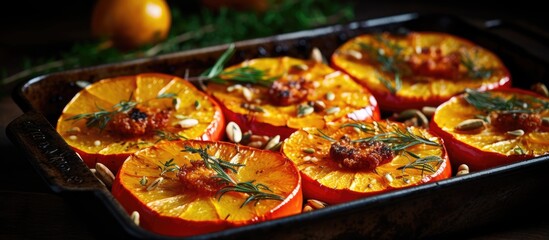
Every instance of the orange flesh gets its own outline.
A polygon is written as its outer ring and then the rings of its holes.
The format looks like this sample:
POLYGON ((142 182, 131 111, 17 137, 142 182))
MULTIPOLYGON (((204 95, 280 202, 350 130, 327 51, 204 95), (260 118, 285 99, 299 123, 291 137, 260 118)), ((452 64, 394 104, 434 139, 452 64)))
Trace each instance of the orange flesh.
POLYGON ((508 71, 499 58, 489 51, 467 40, 455 36, 442 33, 415 32, 402 37, 385 33, 380 35, 385 39, 402 47, 401 57, 407 66, 404 68, 410 68, 410 59, 420 55, 420 49, 433 48, 440 50, 443 56, 458 55, 464 56, 468 55, 478 69, 492 69, 492 74, 488 77, 482 77, 475 79, 469 76, 468 71, 463 62, 459 66, 458 72, 455 78, 430 76, 416 73, 412 74, 402 71, 402 87, 394 94, 383 84, 380 78, 387 80, 395 87, 395 77, 393 73, 383 70, 378 60, 360 46, 361 43, 383 49, 387 55, 392 56, 391 50, 377 41, 375 35, 365 35, 359 36, 347 42, 337 49, 332 56, 332 64, 350 75, 360 84, 367 87, 374 95, 378 101, 381 109, 391 111, 400 111, 412 108, 420 109, 424 106, 437 106, 451 97, 462 92, 467 88, 484 90, 511 86, 511 80, 508 71), (358 59, 351 54, 352 51, 360 52, 362 57, 358 59))
POLYGON ((102 162, 114 172, 118 169, 122 161, 130 154, 140 149, 151 146, 162 138, 154 134, 134 136, 122 136, 115 131, 111 131, 108 127, 102 130, 97 127, 87 128, 85 118, 78 121, 68 119, 79 114, 96 112, 101 110, 112 111, 114 106, 122 101, 131 101, 145 107, 160 109, 174 108, 173 98, 156 98, 162 94, 175 94, 178 102, 168 121, 167 126, 159 130, 167 133, 176 134, 191 139, 219 139, 222 133, 224 121, 220 108, 213 100, 186 81, 177 77, 163 74, 142 74, 133 76, 125 76, 102 80, 90 85, 75 95, 65 108, 57 123, 57 131, 69 145, 79 152, 88 166, 94 167, 96 162, 102 162), (199 120, 198 125, 190 128, 182 128, 177 124, 182 116, 199 120), (196 110, 195 101, 200 102, 200 108, 196 110), (75 131, 75 127, 80 130, 75 131))
POLYGON ((189 141, 166 142, 147 149, 142 150, 131 156, 123 165, 115 180, 112 191, 114 196, 118 199, 128 212, 137 211, 141 214, 141 225, 145 228, 158 233, 174 236, 187 236, 220 230, 300 213, 302 204, 301 179, 298 171, 293 163, 276 152, 255 149, 222 142, 194 141, 189 141), (185 146, 191 146, 197 148, 209 146, 208 154, 233 163, 245 164, 245 166, 237 168, 238 172, 230 176, 237 181, 241 182, 254 180, 269 187, 273 193, 283 197, 283 201, 266 199, 257 202, 253 201, 241 207, 248 195, 229 191, 220 198, 214 194, 199 193, 189 188, 185 188, 175 172, 168 172, 163 175, 164 180, 155 188, 148 191, 140 182, 143 177, 148 178, 148 185, 160 176, 159 166, 171 158, 177 166, 190 165, 190 161, 203 161, 198 153, 182 152, 185 146))
MULTIPOLYGON (((477 115, 487 115, 468 103, 461 95, 450 100, 438 107, 432 121, 433 129, 440 133, 441 136, 446 136, 446 141, 449 145, 457 141, 462 147, 467 146, 477 157, 474 158, 458 157, 460 153, 457 151, 449 156, 456 161, 469 164, 473 169, 478 170, 487 166, 491 167, 504 164, 509 162, 505 158, 512 157, 513 161, 549 154, 549 132, 547 127, 543 130, 532 131, 528 132, 521 136, 515 136, 499 130, 490 124, 486 124, 485 130, 468 133, 456 131, 455 127, 464 120, 476 118, 477 115), (496 154, 489 158, 481 157, 487 154, 496 154)), ((532 104, 532 97, 549 103, 549 99, 529 93, 529 94, 515 90, 501 91, 490 91, 493 96, 499 96, 507 100, 514 96, 532 104)), ((549 117, 549 108, 539 112, 541 117, 549 117)))
MULTIPOLYGON (((208 85, 207 92, 213 95, 223 106, 229 112, 226 116, 229 120, 233 114, 251 120, 246 124, 238 124, 243 128, 256 123, 264 123, 274 127, 291 128, 292 132, 303 127, 324 127, 326 123, 335 121, 342 118, 353 118, 358 120, 373 119, 379 119, 379 111, 376 101, 372 95, 348 76, 323 64, 289 57, 265 58, 249 60, 226 70, 247 66, 266 71, 268 77, 276 76, 296 79, 303 76, 307 81, 312 81, 313 88, 302 102, 315 101, 323 101, 326 105, 326 109, 333 107, 339 107, 340 111, 329 114, 324 111, 316 112, 303 116, 297 116, 298 103, 286 106, 279 106, 272 104, 268 92, 269 88, 258 85, 249 86, 253 93, 253 101, 247 102, 241 91, 228 91, 229 87, 237 82, 226 84, 216 84, 212 83, 208 85), (240 106, 244 103, 248 103, 262 108, 265 112, 252 112, 240 106), (291 68, 299 65, 306 65, 308 69, 296 74, 288 74, 291 68), (331 101, 325 99, 328 92, 335 94, 335 98, 331 101)), ((280 134, 275 130, 273 134, 280 134)))
MULTIPOLYGON (((373 195, 390 190, 408 187, 449 177, 451 172, 445 149, 441 146, 430 146, 423 143, 406 149, 420 157, 433 156, 439 156, 443 161, 439 163, 429 163, 436 171, 432 172, 411 169, 399 170, 398 168, 410 163, 414 160, 410 156, 399 154, 388 163, 380 165, 372 171, 358 170, 350 170, 342 167, 332 159, 329 153, 331 142, 321 137, 316 128, 305 128, 295 132, 284 143, 282 147, 283 153, 296 164, 302 174, 304 185, 303 185, 305 197, 318 199, 331 203, 339 203, 373 195), (306 153, 304 149, 314 149, 314 153, 306 153), (386 175, 390 175, 390 181, 386 175)), ((339 128, 340 124, 321 129, 322 132, 334 139, 338 139, 346 134, 353 140, 372 136, 374 134, 356 131, 351 127, 339 128)), ((442 144, 442 140, 421 128, 411 127, 411 131, 417 135, 422 135, 437 143, 442 144)), ((379 122, 380 129, 393 130, 384 122, 379 122)), ((398 125, 400 129, 403 125, 398 125)))

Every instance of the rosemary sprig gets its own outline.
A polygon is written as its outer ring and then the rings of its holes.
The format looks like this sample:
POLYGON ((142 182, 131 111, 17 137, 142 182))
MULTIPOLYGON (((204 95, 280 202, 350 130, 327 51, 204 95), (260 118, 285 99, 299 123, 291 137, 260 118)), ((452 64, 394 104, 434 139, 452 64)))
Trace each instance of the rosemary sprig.
MULTIPOLYGON (((368 137, 353 140, 351 141, 356 143, 363 142, 373 142, 377 141, 382 142, 388 145, 392 151, 399 152, 413 146, 420 144, 424 144, 432 146, 441 146, 439 143, 432 141, 421 135, 417 135, 411 132, 409 127, 404 131, 396 126, 396 124, 391 124, 392 131, 386 131, 382 128, 376 127, 375 128, 363 123, 355 122, 357 123, 350 123, 342 124, 339 128, 351 127, 356 128, 364 132, 370 133, 375 135, 368 137), (382 133, 373 134, 377 129, 382 133)), ((331 142, 335 142, 336 140, 326 134, 319 129, 317 129, 319 136, 331 142)))
POLYGON ((470 78, 475 79, 484 79, 488 78, 492 75, 494 70, 492 69, 487 68, 483 67, 478 67, 473 59, 468 53, 463 53, 461 58, 461 62, 465 67, 467 69, 467 73, 470 78))
MULTIPOLYGON (((353 142, 372 142, 377 141, 385 143, 389 146, 392 151, 399 152, 413 146, 420 144, 424 144, 432 146, 440 146, 440 144, 436 142, 432 141, 421 135, 417 135, 411 132, 409 127, 404 130, 404 131, 396 126, 397 125, 391 123, 392 131, 386 131, 380 128, 382 132, 369 137, 353 140, 353 142)), ((367 129, 368 127, 366 126, 359 129, 367 129)), ((358 125, 363 124, 361 123, 357 123, 358 125)))
POLYGON ((246 83, 257 84, 265 86, 271 86, 272 84, 278 77, 267 77, 266 71, 247 66, 242 67, 229 70, 223 70, 226 64, 229 60, 235 53, 235 46, 233 42, 210 69, 208 69, 197 78, 189 78, 188 80, 192 81, 196 80, 201 81, 205 81, 207 80, 218 83, 226 83, 226 81, 232 81, 242 83, 246 83))
POLYGON ((161 161, 161 165, 158 166, 159 170, 161 171, 160 176, 163 176, 165 173, 170 172, 178 171, 180 168, 175 162, 174 164, 174 159, 172 158, 163 163, 161 161))
MULTIPOLYGON (((123 100, 113 106, 111 111, 108 111, 98 106, 99 111, 91 113, 85 113, 76 115, 66 119, 68 122, 69 120, 78 121, 84 119, 86 120, 86 127, 89 128, 96 127, 103 130, 114 115, 118 113, 125 113, 133 109, 138 103, 131 101, 125 101, 123 100)), ((131 95, 130 98, 131 100, 131 95)))
POLYGON ((156 135, 159 139, 156 142, 156 143, 162 140, 172 141, 180 139, 184 139, 184 140, 188 139, 188 138, 177 133, 163 131, 161 130, 155 130, 155 137, 156 135))
POLYGON ((172 104, 174 108, 176 108, 179 100, 177 97, 178 95, 175 93, 161 93, 163 94, 159 94, 156 98, 158 99, 171 98, 172 100, 172 104))
POLYGON ((380 75, 377 75, 377 77, 382 84, 393 94, 397 92, 402 86, 402 80, 401 78, 405 72, 405 69, 402 68, 403 57, 401 53, 404 48, 396 43, 392 42, 379 34, 375 36, 376 41, 380 43, 381 47, 376 48, 370 45, 363 43, 359 43, 360 48, 368 52, 368 55, 372 56, 381 66, 382 71, 394 74, 394 78, 395 82, 394 87, 388 79, 386 79, 380 75), (385 52, 383 46, 389 49, 391 53, 390 55, 385 52))
POLYGON ((268 193, 264 191, 273 192, 266 185, 262 184, 254 184, 254 180, 246 182, 240 182, 233 186, 226 186, 221 189, 218 193, 218 200, 226 193, 231 191, 243 193, 247 194, 250 196, 241 204, 240 208, 244 206, 254 200, 256 205, 260 200, 269 200, 267 199, 283 201, 284 199, 280 196, 273 193, 268 193))
POLYGON ((507 100, 497 96, 493 96, 490 92, 482 92, 470 89, 466 89, 464 99, 470 104, 479 110, 486 112, 497 111, 508 113, 531 113, 538 112, 549 109, 549 102, 539 99, 531 98, 531 103, 519 99, 514 96, 507 100), (539 105, 534 105, 535 102, 539 105))
MULTIPOLYGON (((438 156, 428 156, 421 158, 414 154, 410 156, 414 156, 415 160, 403 166, 397 168, 397 169, 405 171, 407 169, 414 169, 423 171, 427 171, 432 173, 436 172, 436 169, 430 164, 428 163, 432 163, 434 162, 438 165, 442 163, 443 159, 438 156)), ((406 152, 409 153, 411 152, 406 152)))
POLYGON ((221 183, 228 184, 217 192, 218 200, 226 193, 233 191, 247 194, 248 196, 241 206, 242 207, 254 200, 257 204, 259 200, 271 199, 272 200, 284 200, 281 196, 272 193, 264 192, 267 191, 272 192, 266 185, 258 183, 259 184, 254 184, 255 180, 244 182, 238 182, 231 178, 227 172, 229 170, 235 173, 237 172, 236 167, 242 167, 246 164, 239 164, 228 162, 210 155, 208 153, 209 146, 197 148, 194 148, 186 145, 183 151, 187 152, 196 153, 200 155, 206 167, 215 171, 216 175, 215 177, 219 179, 221 183))

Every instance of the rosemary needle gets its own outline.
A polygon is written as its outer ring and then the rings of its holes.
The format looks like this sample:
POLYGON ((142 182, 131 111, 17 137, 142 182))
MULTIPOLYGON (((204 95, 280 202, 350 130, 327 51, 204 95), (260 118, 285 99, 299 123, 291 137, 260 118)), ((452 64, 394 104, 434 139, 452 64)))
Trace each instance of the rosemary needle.
POLYGON ((226 192, 240 192, 248 195, 245 201, 241 204, 241 208, 254 200, 256 205, 259 200, 265 200, 267 199, 284 201, 283 197, 273 193, 268 193, 273 191, 267 186, 260 183, 254 184, 255 180, 243 182, 238 182, 231 178, 226 171, 230 171, 236 173, 237 171, 236 167, 242 167, 246 165, 242 164, 237 164, 226 161, 210 155, 208 154, 209 144, 204 148, 194 148, 187 145, 183 151, 199 154, 204 162, 206 167, 216 171, 216 178, 218 178, 220 182, 227 185, 218 191, 216 194, 219 200, 226 192))

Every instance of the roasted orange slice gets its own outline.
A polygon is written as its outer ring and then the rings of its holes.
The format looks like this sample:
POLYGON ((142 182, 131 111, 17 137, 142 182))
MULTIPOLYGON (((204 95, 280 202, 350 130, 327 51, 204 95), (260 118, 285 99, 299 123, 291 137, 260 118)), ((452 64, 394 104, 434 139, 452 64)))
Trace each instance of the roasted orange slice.
POLYGON ((358 120, 379 119, 379 110, 375 98, 364 88, 355 82, 347 75, 331 68, 325 64, 310 60, 305 60, 288 57, 277 57, 275 58, 258 58, 245 61, 237 65, 226 68, 220 76, 226 81, 222 83, 215 82, 207 84, 207 92, 219 101, 224 111, 227 121, 233 121, 239 125, 243 132, 250 130, 255 134, 271 136, 280 135, 282 140, 286 138, 293 132, 303 127, 323 127, 328 123, 344 118, 350 118, 358 120))
POLYGON ((170 236, 188 236, 212 232, 260 222, 300 213, 303 202, 300 174, 294 164, 278 152, 257 149, 226 142, 188 140, 165 142, 139 151, 129 157, 122 166, 115 179, 112 190, 114 196, 130 214, 137 210, 140 217, 140 226, 153 232, 170 236))
POLYGON ((447 178, 451 176, 451 166, 442 139, 433 134, 424 128, 416 127, 407 127, 400 123, 386 120, 369 122, 351 121, 334 125, 324 128, 304 128, 295 132, 283 142, 282 152, 298 166, 302 176, 304 197, 315 199, 332 204, 336 204, 374 195, 393 190, 414 186, 447 178))
POLYGON ((502 90, 481 91, 469 90, 463 94, 455 97, 444 103, 437 108, 429 127, 445 140, 449 155, 454 165, 467 164, 472 171, 477 171, 520 161, 543 155, 549 154, 549 99, 528 91, 514 88, 502 90))
POLYGON ((420 109, 425 106, 435 107, 453 96, 462 93, 466 88, 484 90, 511 86, 511 80, 509 72, 500 59, 492 52, 470 41, 457 36, 438 32, 412 32, 400 35, 384 32, 376 34, 366 34, 358 36, 345 43, 336 50, 331 58, 332 65, 350 75, 359 83, 368 88, 377 99, 382 110, 398 112, 408 109, 420 109))
POLYGON ((82 158, 89 167, 95 167, 96 161, 105 165, 112 171, 116 172, 124 160, 133 152, 163 140, 172 140, 181 138, 211 140, 217 140, 221 138, 224 132, 224 119, 220 107, 212 98, 201 92, 189 82, 175 76, 156 73, 147 73, 130 76, 123 76, 101 80, 86 87, 74 96, 72 100, 66 105, 57 123, 57 130, 66 141, 82 158))

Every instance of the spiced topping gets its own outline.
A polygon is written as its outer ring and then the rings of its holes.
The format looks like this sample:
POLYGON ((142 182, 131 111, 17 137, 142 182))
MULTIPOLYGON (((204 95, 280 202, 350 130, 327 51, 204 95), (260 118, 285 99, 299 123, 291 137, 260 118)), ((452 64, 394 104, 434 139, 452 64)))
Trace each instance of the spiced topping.
POLYGON ((164 128, 167 125, 169 117, 172 111, 171 109, 158 109, 146 108, 142 107, 140 108, 136 107, 126 113, 124 112, 119 112, 112 116, 112 120, 108 124, 111 131, 127 136, 138 136, 146 134, 152 133, 156 130, 164 128))
POLYGON ((516 130, 521 128, 525 133, 530 132, 538 130, 542 125, 542 119, 540 115, 536 113, 518 112, 502 112, 494 111, 489 114, 490 122, 493 127, 499 131, 504 132, 516 130))
POLYGON ((386 143, 376 141, 354 142, 347 136, 343 136, 340 140, 333 143, 330 148, 330 155, 333 160, 339 163, 346 168, 356 170, 374 170, 377 166, 391 161, 394 157, 394 153, 386 143))
POLYGON ((287 78, 281 78, 276 81, 274 81, 269 90, 269 95, 273 104, 281 106, 286 106, 302 102, 306 97, 311 84, 303 78, 301 77, 296 80, 292 80, 287 78))
POLYGON ((416 54, 411 55, 407 61, 412 71, 415 75, 438 78, 456 79, 459 75, 459 68, 461 60, 460 54, 456 52, 444 55, 441 48, 437 47, 433 47, 425 48, 426 47, 417 50, 416 54))
POLYGON ((214 194, 222 188, 228 184, 220 181, 216 176, 216 172, 211 169, 206 167, 203 161, 191 161, 191 165, 185 165, 181 166, 179 171, 177 174, 179 180, 186 189, 207 194, 214 194))

